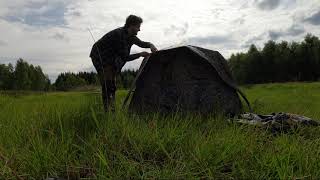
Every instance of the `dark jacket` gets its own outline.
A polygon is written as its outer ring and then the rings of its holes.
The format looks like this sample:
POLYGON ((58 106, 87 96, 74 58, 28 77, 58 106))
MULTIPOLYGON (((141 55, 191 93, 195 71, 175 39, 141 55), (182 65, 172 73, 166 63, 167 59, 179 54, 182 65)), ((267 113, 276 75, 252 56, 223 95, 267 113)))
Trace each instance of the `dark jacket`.
POLYGON ((106 34, 93 45, 90 55, 92 59, 95 66, 101 66, 101 62, 102 60, 102 65, 107 64, 115 65, 118 70, 121 69, 126 62, 131 61, 140 57, 139 54, 134 54, 130 55, 130 51, 133 44, 134 44, 142 48, 150 48, 151 43, 142 41, 136 36, 129 36, 127 31, 124 27, 120 27, 111 31, 106 34), (101 61, 100 59, 101 56, 101 61))

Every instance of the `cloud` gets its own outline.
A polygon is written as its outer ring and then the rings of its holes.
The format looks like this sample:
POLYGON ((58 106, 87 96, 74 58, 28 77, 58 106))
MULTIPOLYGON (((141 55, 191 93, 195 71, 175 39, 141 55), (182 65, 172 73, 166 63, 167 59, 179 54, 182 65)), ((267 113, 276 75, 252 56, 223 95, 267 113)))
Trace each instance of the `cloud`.
MULTIPOLYGON (((146 0, 133 1, 129 0, 90 0, 0 0, 0 50, 1 56, 26 58, 30 63, 40 65, 52 80, 61 72, 71 71, 76 72, 93 68, 89 55, 93 42, 90 34, 87 30, 88 26, 97 40, 107 32, 124 24, 126 17, 130 14, 135 14, 142 17, 144 21, 139 37, 140 39, 154 43, 159 49, 180 44, 191 44, 210 49, 218 50, 223 56, 227 57, 233 53, 244 51, 245 45, 255 44, 259 47, 269 40, 271 35, 274 39, 281 39, 289 41, 301 41, 304 30, 320 37, 320 29, 311 24, 318 24, 316 18, 319 11, 319 0, 237 0, 220 1, 216 0, 204 0, 200 2, 193 0, 189 1, 179 0, 174 1, 168 0, 150 2, 146 0)), ((126 64, 125 68, 138 68, 141 63, 141 59, 126 64)), ((145 50, 133 45, 132 53, 145 50)))
POLYGON ((82 14, 80 12, 76 11, 72 13, 73 16, 80 17, 82 14))
POLYGON ((90 72, 96 72, 96 70, 93 65, 89 65, 89 66, 82 69, 81 71, 90 72))
POLYGON ((309 17, 305 19, 305 21, 310 23, 314 25, 320 25, 320 9, 319 11, 315 13, 309 17))
POLYGON ((260 9, 265 10, 272 10, 276 8, 280 5, 280 0, 255 0, 254 2, 256 6, 260 9))
POLYGON ((231 36, 224 35, 220 36, 218 35, 216 36, 212 36, 196 37, 192 37, 188 39, 188 42, 192 44, 201 45, 220 44, 224 44, 236 42, 229 37, 231 36))
POLYGON ((54 35, 50 36, 52 38, 56 40, 61 40, 69 42, 69 38, 67 37, 66 36, 64 33, 55 33, 54 35))
POLYGON ((186 34, 188 30, 189 25, 187 24, 189 23, 185 23, 181 26, 172 25, 169 27, 164 29, 164 33, 165 35, 169 35, 173 34, 177 36, 182 36, 186 34))
POLYGON ((257 44, 257 42, 259 42, 263 40, 264 40, 265 33, 262 34, 258 36, 255 36, 251 38, 246 41, 245 42, 243 45, 241 45, 242 48, 246 48, 251 47, 249 46, 253 44, 257 44))
POLYGON ((21 8, 16 7, 14 8, 1 18, 9 22, 18 22, 24 24, 26 24, 32 26, 40 27, 45 26, 43 27, 54 26, 62 26, 66 24, 66 22, 64 18, 64 15, 67 10, 67 4, 63 1, 28 1, 26 5, 25 5, 21 8))
POLYGON ((239 17, 241 18, 236 18, 235 21, 234 19, 232 23, 235 24, 239 25, 243 25, 245 22, 245 18, 243 17, 239 17))
POLYGON ((7 42, 0 40, 0 46, 7 46, 9 44, 7 42))
POLYGON ((268 32, 269 36, 272 40, 276 40, 283 36, 296 36, 301 34, 305 32, 305 31, 304 27, 297 25, 292 25, 291 27, 285 30, 280 30, 278 31, 272 30, 268 32))

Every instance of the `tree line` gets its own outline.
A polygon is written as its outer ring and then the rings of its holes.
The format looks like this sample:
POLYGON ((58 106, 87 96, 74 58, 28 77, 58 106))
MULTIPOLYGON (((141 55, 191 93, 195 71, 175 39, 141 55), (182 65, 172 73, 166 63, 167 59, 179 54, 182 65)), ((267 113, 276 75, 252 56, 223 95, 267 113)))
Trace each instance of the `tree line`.
MULTIPOLYGON (((79 87, 88 86, 99 86, 100 84, 98 74, 94 72, 77 72, 79 73, 68 72, 60 73, 57 78, 52 85, 47 75, 44 74, 40 66, 35 66, 30 64, 21 58, 17 60, 15 67, 10 62, 8 65, 4 64, 0 64, 0 90, 21 90, 44 91, 55 91, 53 90, 64 91, 71 90, 79 87)), ((124 70, 117 76, 116 80, 116 84, 119 89, 128 89, 131 85, 138 71, 132 70, 124 70)))
POLYGON ((42 91, 46 91, 50 89, 51 84, 49 79, 47 75, 44 74, 40 66, 34 66, 28 63, 22 59, 18 59, 14 68, 13 65, 9 63, 8 65, 4 64, 0 64, 0 90, 23 90, 42 91))
MULTIPOLYGON (((65 73, 61 73, 57 78, 53 86, 56 90, 64 91, 73 89, 79 87, 91 85, 97 86, 100 85, 100 81, 97 73, 93 72, 82 72, 76 73, 69 72, 65 73)), ((118 89, 126 89, 130 88, 131 84, 132 84, 134 79, 137 74, 137 71, 128 69, 123 71, 119 74, 117 75, 116 80, 116 85, 118 89)))
POLYGON ((320 81, 320 41, 318 37, 308 34, 301 43, 284 41, 277 43, 271 40, 264 44, 264 47, 260 50, 253 44, 251 45, 246 53, 242 53, 232 54, 228 62, 234 77, 239 84, 271 83, 274 82, 303 81, 320 81))

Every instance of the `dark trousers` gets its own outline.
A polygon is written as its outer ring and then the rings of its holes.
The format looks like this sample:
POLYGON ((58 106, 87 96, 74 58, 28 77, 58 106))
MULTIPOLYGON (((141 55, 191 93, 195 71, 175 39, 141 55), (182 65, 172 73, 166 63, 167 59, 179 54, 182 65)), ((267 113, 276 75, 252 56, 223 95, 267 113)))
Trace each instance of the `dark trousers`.
POLYGON ((102 90, 102 97, 104 108, 104 109, 106 112, 112 110, 110 111, 115 111, 115 101, 116 83, 116 72, 115 68, 111 65, 105 65, 102 72, 102 68, 98 73, 102 90))
POLYGON ((101 86, 102 98, 104 109, 106 112, 109 111, 115 111, 115 101, 116 83, 116 70, 114 66, 110 64, 107 64, 102 66, 96 58, 92 58, 92 61, 95 68, 97 70, 101 86))

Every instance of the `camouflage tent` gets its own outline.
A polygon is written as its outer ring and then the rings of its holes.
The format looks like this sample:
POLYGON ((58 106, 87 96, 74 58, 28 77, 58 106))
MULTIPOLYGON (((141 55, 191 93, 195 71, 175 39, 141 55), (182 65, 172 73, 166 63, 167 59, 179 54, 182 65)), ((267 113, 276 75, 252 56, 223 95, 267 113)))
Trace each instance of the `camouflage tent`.
MULTIPOLYGON (((218 111, 233 115, 241 111, 242 106, 237 91, 241 94, 248 103, 244 95, 237 87, 231 75, 226 61, 219 52, 193 46, 183 46, 159 51, 153 54, 148 59, 144 59, 132 88, 136 87, 129 106, 129 110, 137 113, 150 112, 186 112, 192 112, 209 113, 218 111)), ((126 100, 131 95, 129 94, 126 100)))

